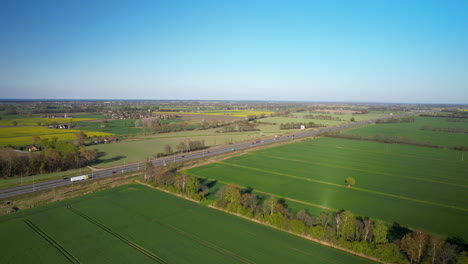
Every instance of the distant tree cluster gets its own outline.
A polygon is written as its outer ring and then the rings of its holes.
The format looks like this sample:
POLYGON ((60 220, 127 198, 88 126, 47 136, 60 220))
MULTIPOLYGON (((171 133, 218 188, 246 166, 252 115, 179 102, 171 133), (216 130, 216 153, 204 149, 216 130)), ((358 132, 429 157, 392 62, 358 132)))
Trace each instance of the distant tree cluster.
POLYGON ((455 122, 459 123, 468 122, 468 120, 457 118, 449 118, 444 121, 449 122, 455 122))
POLYGON ((204 140, 186 140, 179 142, 176 147, 176 151, 174 152, 173 148, 169 145, 167 143, 164 147, 164 152, 157 153, 155 157, 161 157, 170 155, 176 153, 182 153, 187 152, 194 151, 207 148, 204 140))
POLYGON ((306 114, 308 115, 304 115, 303 118, 307 119, 324 120, 338 121, 342 121, 343 120, 339 117, 335 117, 330 115, 318 115, 306 114))
POLYGON ((323 127, 323 125, 314 123, 315 122, 301 123, 295 123, 291 122, 293 123, 281 123, 280 125, 280 129, 300 129, 303 124, 305 127, 306 128, 314 128, 323 127))
POLYGON ((1 152, 0 167, 0 175, 5 178, 10 177, 23 175, 24 176, 68 170, 69 169, 78 168, 93 162, 97 156, 97 149, 88 150, 83 146, 77 146, 71 143, 59 141, 55 138, 50 140, 36 138, 37 148, 43 150, 39 152, 29 153, 23 153, 11 150, 1 152))
MULTIPOLYGON (((213 205, 218 208, 250 218, 286 231, 316 239, 351 250, 358 253, 373 257, 385 262, 398 263, 443 263, 451 263, 457 259, 462 260, 467 258, 467 252, 459 253, 463 248, 433 235, 429 235, 425 231, 419 230, 413 232, 396 224, 389 229, 382 221, 375 221, 367 217, 356 216, 352 212, 345 210, 333 213, 323 212, 316 216, 310 214, 305 209, 294 214, 288 207, 285 200, 272 197, 259 197, 254 193, 252 188, 242 189, 237 185, 231 183, 220 188, 216 194, 216 199, 213 205), (401 230, 406 231, 402 234, 397 232, 401 230), (389 242, 389 238, 394 239, 389 242)), ((463 240, 459 245, 466 245, 463 240)))
POLYGON ((342 138, 356 140, 373 141, 385 143, 389 143, 404 144, 417 146, 437 148, 443 148, 443 146, 435 145, 431 143, 433 142, 427 141, 423 141, 407 137, 397 136, 386 136, 379 134, 372 136, 359 135, 353 134, 349 134, 336 132, 334 133, 324 133, 323 135, 327 137, 342 138))

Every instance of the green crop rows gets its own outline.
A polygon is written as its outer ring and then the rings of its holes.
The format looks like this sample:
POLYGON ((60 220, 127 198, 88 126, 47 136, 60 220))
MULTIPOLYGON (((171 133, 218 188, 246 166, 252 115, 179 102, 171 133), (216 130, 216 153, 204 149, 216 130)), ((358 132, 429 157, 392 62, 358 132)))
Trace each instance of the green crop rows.
POLYGON ((321 138, 253 152, 250 154, 226 160, 222 162, 188 170, 189 174, 216 179, 225 183, 232 182, 280 197, 298 200, 308 205, 312 204, 329 208, 333 210, 347 209, 359 215, 381 219, 390 223, 395 221, 410 228, 423 228, 431 232, 447 236, 458 235, 468 239, 468 231, 465 224, 468 220, 468 177, 467 179, 468 161, 461 161, 461 152, 445 149, 435 149, 393 144, 389 144, 330 138, 321 138), (344 181, 346 177, 355 177, 357 184, 351 188, 345 186, 344 181))
POLYGON ((433 144, 447 147, 451 147, 463 145, 468 145, 468 133, 437 132, 420 130, 422 126, 428 126, 446 128, 463 128, 468 131, 468 122, 446 122, 447 118, 425 117, 415 117, 415 123, 395 123, 372 125, 356 128, 348 131, 346 133, 370 136, 379 135, 377 134, 388 136, 401 136, 413 138, 422 141, 429 141, 433 144))
POLYGON ((261 225, 140 185, 127 185, 105 191, 31 209, 0 217, 0 246, 2 250, 0 257, 0 263, 174 263, 370 263, 370 261, 261 225))

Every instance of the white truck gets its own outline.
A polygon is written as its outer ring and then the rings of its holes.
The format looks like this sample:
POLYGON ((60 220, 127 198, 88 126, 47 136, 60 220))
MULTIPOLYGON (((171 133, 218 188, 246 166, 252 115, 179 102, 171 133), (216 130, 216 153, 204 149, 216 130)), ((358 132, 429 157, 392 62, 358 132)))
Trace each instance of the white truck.
POLYGON ((81 175, 79 176, 71 177, 70 180, 72 182, 80 181, 89 179, 89 175, 81 175))

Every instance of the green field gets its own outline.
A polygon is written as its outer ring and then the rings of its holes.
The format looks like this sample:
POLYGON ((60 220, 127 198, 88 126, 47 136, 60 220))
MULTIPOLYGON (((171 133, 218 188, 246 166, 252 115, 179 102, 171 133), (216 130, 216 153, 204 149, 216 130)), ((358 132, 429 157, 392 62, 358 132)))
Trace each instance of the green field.
POLYGON ((152 263, 314 263, 372 263, 367 260, 237 217, 140 185, 126 185, 105 191, 26 210, 0 217, 0 246, 2 250, 0 257, 0 263, 152 263))
POLYGON ((379 134, 389 136, 400 136, 409 137, 423 141, 431 141, 432 144, 449 147, 464 145, 468 145, 468 133, 460 133, 442 132, 426 131, 419 129, 423 126, 441 127, 445 128, 452 127, 461 127, 468 131, 468 122, 445 122, 447 118, 427 117, 415 117, 416 121, 414 123, 376 124, 366 126, 353 129, 346 131, 350 134, 369 135, 373 136, 379 134))
POLYGON ((347 209, 358 215, 381 219, 389 223, 396 222, 412 228, 422 228, 434 233, 448 236, 459 235, 467 239, 468 233, 466 226, 468 219, 468 180, 467 176, 468 160, 461 161, 461 152, 445 149, 435 149, 401 145, 328 138, 320 138, 253 152, 250 154, 226 160, 222 162, 191 169, 186 172, 202 178, 206 177, 226 182, 232 182, 280 197, 295 199, 310 204, 327 207, 333 210, 347 209), (357 184, 351 188, 344 186, 344 180, 348 177, 355 177, 357 184))

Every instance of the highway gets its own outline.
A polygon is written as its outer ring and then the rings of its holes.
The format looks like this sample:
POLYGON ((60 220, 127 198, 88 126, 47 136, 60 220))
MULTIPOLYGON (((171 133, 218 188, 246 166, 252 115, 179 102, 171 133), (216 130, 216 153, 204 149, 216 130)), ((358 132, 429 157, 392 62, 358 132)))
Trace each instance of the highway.
MULTIPOLYGON (((263 140, 257 142, 259 143, 250 142, 235 144, 219 148, 192 152, 176 155, 163 157, 153 160, 153 164, 157 166, 196 159, 201 159, 207 157, 231 152, 269 144, 295 140, 323 133, 374 123, 377 119, 369 120, 344 124, 332 127, 328 127, 310 131, 306 131, 273 138, 266 138, 263 140)), ((0 200, 18 195, 44 190, 56 187, 64 186, 78 183, 72 182, 67 178, 65 178, 24 185, 0 190, 0 200)), ((88 174, 90 177, 89 181, 97 179, 125 173, 138 171, 144 168, 144 164, 139 162, 122 166, 99 170, 88 174)), ((400 117, 417 114, 413 112, 405 114, 385 117, 379 119, 399 118, 400 117)), ((419 111, 416 113, 429 112, 427 111, 419 111)))

